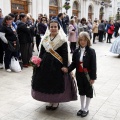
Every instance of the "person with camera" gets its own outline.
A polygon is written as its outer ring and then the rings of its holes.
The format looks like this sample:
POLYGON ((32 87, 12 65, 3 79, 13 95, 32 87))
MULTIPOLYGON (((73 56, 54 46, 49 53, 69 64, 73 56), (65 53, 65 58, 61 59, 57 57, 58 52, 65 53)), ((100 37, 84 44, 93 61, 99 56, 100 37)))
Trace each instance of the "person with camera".
POLYGON ((71 19, 70 21, 69 30, 68 41, 70 42, 70 46, 71 52, 72 54, 76 48, 76 36, 77 32, 76 34, 76 29, 74 25, 75 23, 74 19, 71 19))

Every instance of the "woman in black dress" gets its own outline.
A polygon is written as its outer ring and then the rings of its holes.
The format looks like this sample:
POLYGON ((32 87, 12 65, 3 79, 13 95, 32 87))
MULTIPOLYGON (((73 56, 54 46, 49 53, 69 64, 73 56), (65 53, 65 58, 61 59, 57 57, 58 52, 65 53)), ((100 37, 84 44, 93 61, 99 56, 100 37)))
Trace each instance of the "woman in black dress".
MULTIPOLYGON (((48 102, 51 103, 47 106, 46 107, 47 110, 54 110, 58 108, 59 102, 67 102, 74 99, 75 101, 77 97, 73 98, 72 96, 71 85, 70 77, 66 74, 68 70, 67 71, 68 63, 68 46, 66 38, 66 35, 60 29, 59 23, 57 21, 53 20, 52 20, 49 25, 49 32, 46 31, 46 33, 41 43, 41 47, 39 56, 42 60, 40 67, 37 68, 33 75, 32 80, 32 94, 33 98, 40 101, 48 102)), ((74 90, 74 91, 76 97, 75 89, 74 90)))

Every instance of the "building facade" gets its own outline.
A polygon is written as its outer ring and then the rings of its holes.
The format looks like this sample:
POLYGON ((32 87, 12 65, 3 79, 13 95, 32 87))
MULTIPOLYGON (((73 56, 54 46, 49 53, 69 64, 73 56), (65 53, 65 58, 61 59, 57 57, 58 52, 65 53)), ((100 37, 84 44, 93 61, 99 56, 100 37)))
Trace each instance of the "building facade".
POLYGON ((112 4, 111 2, 112 8, 112 12, 111 10, 112 15, 111 16, 116 20, 120 20, 120 0, 112 0, 112 4))
POLYGON ((103 5, 103 0, 4 0, 0 0, 0 8, 2 8, 4 16, 11 12, 16 13, 31 13, 33 17, 33 18, 37 18, 38 14, 42 13, 43 14, 47 14, 48 18, 50 16, 55 16, 59 13, 62 12, 66 12, 65 8, 63 8, 64 5, 66 1, 68 1, 70 5, 70 9, 67 10, 67 14, 70 16, 74 15, 79 17, 78 18, 86 17, 84 18, 88 19, 90 19, 89 18, 93 20, 96 18, 99 19, 109 19, 110 15, 109 12, 111 8, 109 4, 110 4, 110 0, 104 0, 105 1, 103 5))

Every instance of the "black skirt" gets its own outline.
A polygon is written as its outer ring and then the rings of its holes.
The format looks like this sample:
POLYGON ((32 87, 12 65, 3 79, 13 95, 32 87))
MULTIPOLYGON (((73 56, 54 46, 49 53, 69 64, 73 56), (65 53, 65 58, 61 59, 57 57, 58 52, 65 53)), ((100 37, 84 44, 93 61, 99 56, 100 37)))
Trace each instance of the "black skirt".
POLYGON ((36 70, 32 73, 34 73, 32 77, 32 89, 36 91, 44 93, 51 94, 63 93, 65 89, 64 76, 64 74, 61 69, 62 68, 62 64, 55 58, 50 54, 51 53, 46 52, 43 57, 42 60, 41 65, 40 63, 40 67, 36 68, 36 70))

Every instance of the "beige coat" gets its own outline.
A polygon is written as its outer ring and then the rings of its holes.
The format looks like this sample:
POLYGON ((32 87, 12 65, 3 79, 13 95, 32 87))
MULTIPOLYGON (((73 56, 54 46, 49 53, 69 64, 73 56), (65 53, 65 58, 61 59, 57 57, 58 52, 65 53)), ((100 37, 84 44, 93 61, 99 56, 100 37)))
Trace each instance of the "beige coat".
POLYGON ((98 33, 98 23, 96 23, 94 22, 92 30, 93 33, 98 33))

